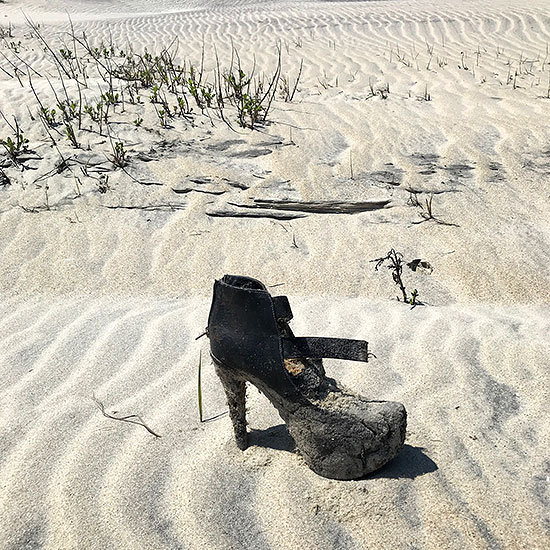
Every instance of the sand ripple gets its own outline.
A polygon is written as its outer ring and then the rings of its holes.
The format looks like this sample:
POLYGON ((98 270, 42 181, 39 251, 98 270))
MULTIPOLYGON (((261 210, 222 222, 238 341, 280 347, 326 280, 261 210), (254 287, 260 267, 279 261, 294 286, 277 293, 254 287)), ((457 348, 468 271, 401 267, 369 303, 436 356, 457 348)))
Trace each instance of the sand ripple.
MULTIPOLYGON (((64 37, 67 7, 77 28, 97 43, 111 39, 155 51, 178 39, 183 57, 197 63, 204 43, 209 71, 215 46, 222 62, 229 62, 231 44, 238 46, 243 64, 270 72, 280 44, 284 71, 294 79, 303 58, 304 72, 295 103, 275 102, 272 123, 260 131, 234 131, 205 117, 178 131, 170 144, 155 126, 143 141, 122 122, 114 130, 133 156, 155 150, 151 163, 130 165, 140 176, 161 185, 137 185, 112 172, 108 194, 88 186, 75 196, 73 177, 49 177, 51 209, 43 209, 44 191, 33 170, 23 171, 0 192, 0 548, 294 549, 299 548, 547 548, 550 537, 549 385, 550 185, 550 122, 548 104, 550 21, 545 1, 435 2, 428 0, 365 2, 130 1, 102 2, 32 0, 24 5, 49 39, 64 37), (253 446, 243 454, 234 447, 223 392, 207 359, 207 341, 195 339, 205 328, 213 279, 227 272, 253 275, 292 299, 295 333, 367 338, 378 359, 366 365, 327 363, 328 373, 367 397, 403 401, 409 412, 408 446, 387 468, 365 480, 342 483, 319 478, 303 464, 273 407, 253 388, 248 393, 253 446), (373 261, 394 246, 407 260, 422 259, 432 269, 404 270, 404 281, 427 305, 412 309, 395 301, 398 290, 385 267, 375 272, 373 261), (239 218, 257 199, 303 205, 298 219, 239 218), (317 214, 307 207, 323 201, 380 202, 386 206, 353 214, 317 214), (200 349, 204 356, 203 401, 209 422, 198 423, 196 375, 200 349), (104 417, 93 396, 113 415, 139 414, 160 439, 140 427, 104 417), (415 193, 422 204, 432 194, 435 216, 451 225, 422 220, 420 206, 410 206, 415 193), (198 177, 212 194, 186 189, 198 177)), ((27 117, 33 94, 0 71, 0 107, 9 116, 27 117)), ((48 93, 52 70, 39 47, 22 48, 21 57, 44 75, 33 80, 41 95, 48 93)), ((22 30, 21 0, 0 3, 0 13, 22 30)), ((18 63, 7 45, 1 45, 8 58, 18 63)))
MULTIPOLYGON (((404 539, 419 547, 521 547, 525 540, 534 548, 548 537, 545 478, 549 474, 544 457, 548 442, 546 402, 548 377, 543 368, 550 358, 548 308, 409 308, 356 299, 333 302, 320 298, 292 299, 301 333, 310 322, 310 333, 334 332, 368 338, 379 359, 365 366, 327 362, 328 372, 367 396, 403 400, 410 413, 408 445, 402 455, 373 478, 346 484, 323 479, 310 472, 297 454, 274 409, 254 388, 249 391, 249 416, 254 445, 243 454, 233 446, 228 417, 200 425, 196 405, 196 367, 202 343, 193 340, 203 327, 208 305, 206 300, 78 301, 51 302, 48 307, 11 304, 14 331, 1 337, 1 480, 2 547, 157 548, 295 548, 300 540, 309 549, 323 544, 343 548, 399 546, 404 539), (141 427, 105 419, 92 399, 95 394, 111 413, 137 414, 162 437, 157 439, 141 427), (346 331, 349 310, 354 312, 350 334, 346 331), (32 336, 38 333, 47 346, 39 347, 32 336)), ((203 390, 207 417, 225 411, 223 393, 206 360, 203 390)))

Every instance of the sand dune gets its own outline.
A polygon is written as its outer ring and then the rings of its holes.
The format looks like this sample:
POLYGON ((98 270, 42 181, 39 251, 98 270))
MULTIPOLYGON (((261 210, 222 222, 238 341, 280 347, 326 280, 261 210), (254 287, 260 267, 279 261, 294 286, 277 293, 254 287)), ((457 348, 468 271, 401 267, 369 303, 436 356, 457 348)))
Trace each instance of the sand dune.
MULTIPOLYGON (((544 1, 434 2, 430 0, 353 2, 142 1, 130 2, 12 0, 1 4, 0 108, 8 121, 18 118, 35 156, 19 167, 0 157, 0 548, 289 548, 546 548, 550 540, 549 386, 550 180, 550 18, 544 1), (340 483, 315 476, 301 459, 275 410, 253 387, 248 391, 252 446, 242 454, 234 445, 222 389, 208 361, 208 341, 195 339, 205 328, 213 280, 226 273, 250 274, 292 298, 295 333, 368 339, 377 359, 365 366, 328 360, 328 373, 367 397, 402 401, 410 414, 406 448, 398 458, 369 479, 340 483), (84 32, 93 44, 155 53, 174 43, 182 62, 200 64, 203 50, 206 75, 231 62, 233 44, 245 69, 272 74, 281 51, 282 73, 292 83, 304 65, 293 102, 277 94, 266 127, 240 129, 232 112, 226 125, 213 108, 161 128, 146 90, 142 102, 114 112, 109 137, 83 127, 78 150, 60 132, 55 149, 38 119, 38 107, 27 77, 48 106, 55 105, 52 88, 63 94, 54 62, 27 26, 22 8, 55 48, 74 47, 67 37, 69 12, 77 34, 84 32), (413 308, 395 300, 399 291, 387 270, 372 263, 395 247, 406 261, 423 260, 426 267, 402 273, 409 293, 416 289, 424 305, 413 308), (126 169, 86 173, 79 167, 110 165, 110 139, 124 143, 130 160, 126 169), (203 350, 203 401, 208 422, 198 422, 196 366, 203 350), (159 437, 140 426, 104 417, 97 401, 113 416, 138 415, 159 437), (60 153, 75 162, 70 170, 55 171, 60 153)), ((91 66, 85 101, 97 101, 104 84, 91 66)), ((76 83, 67 81, 68 95, 76 96, 76 83)), ((0 119, 0 140, 10 133, 0 119)))

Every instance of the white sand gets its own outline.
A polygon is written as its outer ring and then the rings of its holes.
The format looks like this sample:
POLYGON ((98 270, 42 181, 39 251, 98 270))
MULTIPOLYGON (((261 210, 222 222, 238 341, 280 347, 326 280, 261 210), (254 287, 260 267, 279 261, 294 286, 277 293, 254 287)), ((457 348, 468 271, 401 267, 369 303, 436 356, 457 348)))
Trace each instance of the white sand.
MULTIPOLYGON (((213 69, 213 46, 227 64, 232 40, 245 66, 271 72, 280 40, 284 73, 295 79, 302 58, 304 71, 293 103, 276 100, 265 129, 232 131, 221 121, 196 114, 194 127, 176 120, 172 129, 162 130, 146 105, 140 130, 133 126, 134 112, 116 114, 112 128, 132 159, 128 171, 138 179, 162 185, 140 185, 119 170, 110 174, 107 193, 99 193, 96 181, 82 176, 80 189, 69 172, 37 180, 52 169, 58 157, 39 122, 29 119, 38 110, 25 76, 20 84, 0 71, 0 108, 9 119, 16 114, 41 161, 28 161, 29 170, 4 168, 12 183, 0 189, 0 549, 202 548, 370 548, 547 548, 550 544, 550 428, 549 401, 550 327, 550 18, 547 2, 394 0, 374 2, 106 1, 10 0, 0 4, 0 26, 14 25, 13 37, 0 44, 0 51, 17 64, 8 43, 21 40, 20 54, 41 76, 33 75, 34 87, 45 97, 60 81, 37 41, 29 37, 21 8, 38 23, 48 40, 56 41, 68 27, 66 11, 88 37, 158 51, 178 36, 181 56, 199 63, 204 40, 207 70, 213 69), (226 411, 222 389, 208 361, 208 341, 193 339, 205 329, 213 280, 225 273, 249 274, 291 297, 296 334, 367 338, 377 359, 366 365, 327 361, 327 371, 345 385, 372 398, 403 401, 409 412, 408 445, 398 458, 372 478, 351 482, 329 481, 313 474, 294 451, 274 409, 253 387, 249 392, 249 418, 254 444, 243 454, 234 447, 229 418, 199 424, 196 393, 199 350, 203 357, 203 396, 206 418, 226 411), (314 214, 291 220, 211 216, 220 213, 244 214, 255 199, 311 201, 389 201, 385 208, 353 214, 314 214), (416 288, 425 306, 412 309, 400 302, 389 271, 370 263, 393 247, 409 261, 421 257, 434 269, 402 273, 409 292, 416 288), (139 414, 160 439, 142 427, 105 418, 92 398, 95 394, 111 415, 139 414), (422 220, 420 208, 407 204, 412 189, 423 203, 433 191, 433 214, 450 226, 422 220), (175 193, 172 189, 194 188, 224 194, 175 193), (389 83, 388 99, 368 96, 389 83), (152 155, 151 163, 137 159, 139 152, 152 155)), ((109 141, 84 131, 80 153, 60 138, 64 155, 85 154, 87 145, 104 161, 109 141)), ((0 119, 0 140, 9 128, 0 119)), ((0 55, 0 68, 13 69, 0 55)))

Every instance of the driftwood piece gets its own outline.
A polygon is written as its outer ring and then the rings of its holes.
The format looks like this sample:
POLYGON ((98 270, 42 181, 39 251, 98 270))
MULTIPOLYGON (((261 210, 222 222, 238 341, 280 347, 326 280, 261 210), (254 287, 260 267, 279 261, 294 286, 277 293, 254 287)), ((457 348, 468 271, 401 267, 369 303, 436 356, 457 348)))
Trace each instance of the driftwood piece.
POLYGON ((288 211, 303 212, 307 214, 351 214, 382 209, 387 207, 392 202, 388 199, 379 200, 357 201, 306 201, 286 199, 254 199, 254 205, 233 205, 241 208, 252 209, 267 209, 288 211))
POLYGON ((266 218, 280 220, 291 220, 306 217, 306 214, 297 212, 286 212, 274 210, 258 209, 233 209, 221 207, 221 208, 210 209, 206 211, 206 215, 213 217, 226 217, 249 218, 266 218))

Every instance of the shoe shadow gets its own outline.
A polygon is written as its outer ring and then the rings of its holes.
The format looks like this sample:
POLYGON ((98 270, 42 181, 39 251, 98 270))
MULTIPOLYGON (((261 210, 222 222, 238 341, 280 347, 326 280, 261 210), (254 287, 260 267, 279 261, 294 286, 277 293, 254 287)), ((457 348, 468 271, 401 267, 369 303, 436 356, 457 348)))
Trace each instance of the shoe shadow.
POLYGON ((290 452, 295 451, 295 443, 288 431, 285 424, 281 424, 264 430, 250 429, 248 436, 249 445, 253 445, 268 448, 290 452))
MULTIPOLYGON (((437 464, 423 452, 424 448, 405 445, 399 455, 377 471, 362 478, 367 479, 388 478, 393 479, 404 478, 413 479, 422 475, 436 471, 438 468, 437 464)), ((251 445, 283 451, 292 452, 296 450, 295 443, 288 431, 285 424, 282 424, 262 430, 254 429, 250 429, 248 437, 249 446, 251 445)))
POLYGON ((413 479, 422 475, 436 471, 438 468, 437 464, 423 452, 424 448, 405 445, 401 452, 393 459, 379 470, 364 479, 387 478, 395 479, 402 478, 413 479))

